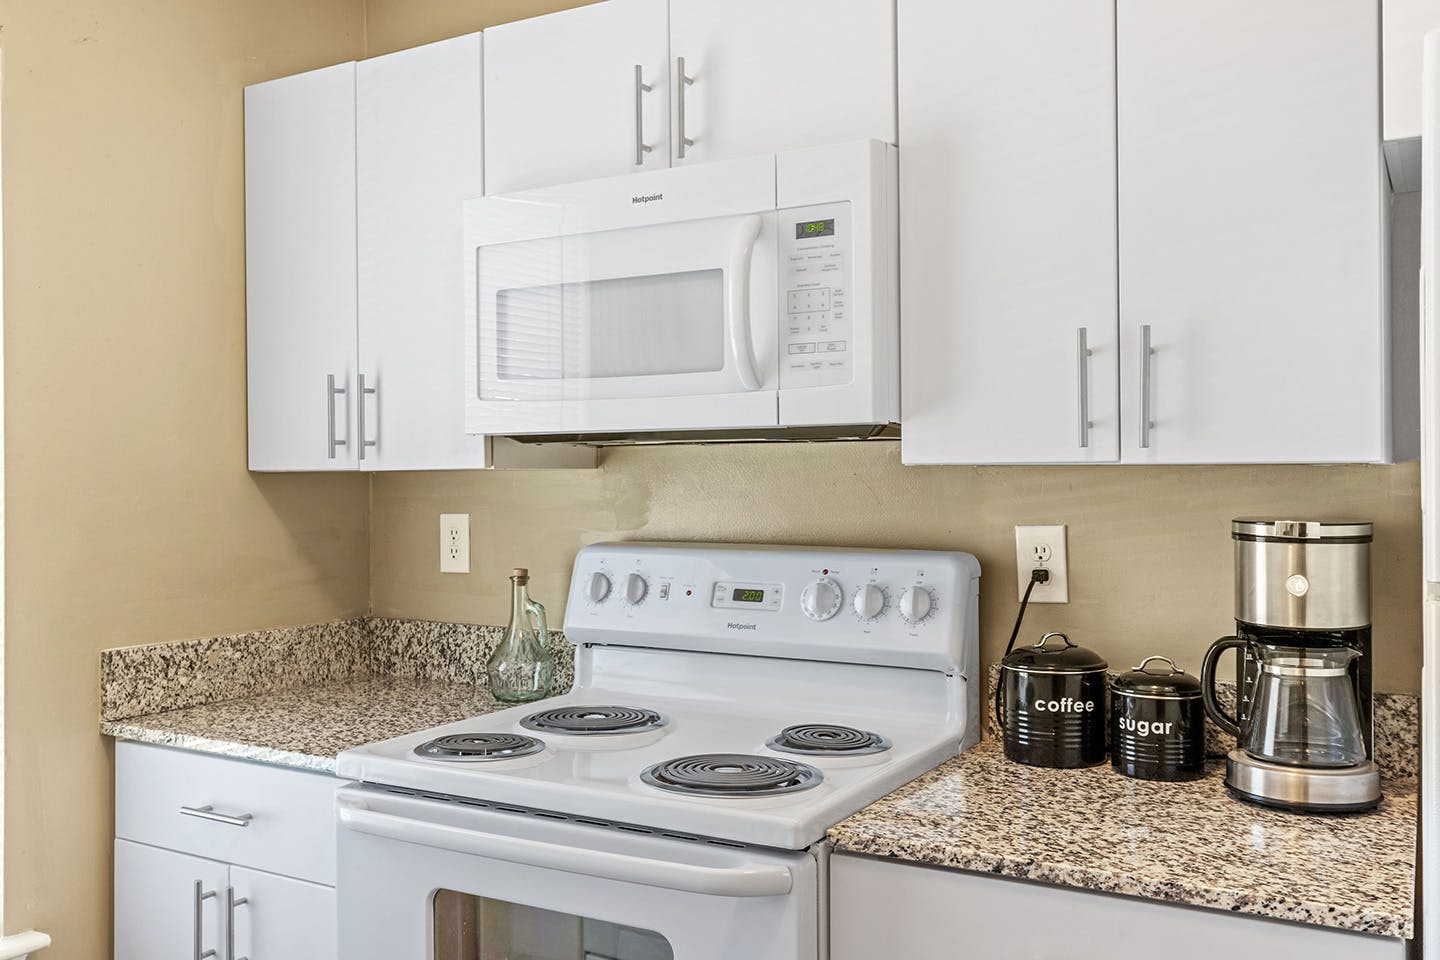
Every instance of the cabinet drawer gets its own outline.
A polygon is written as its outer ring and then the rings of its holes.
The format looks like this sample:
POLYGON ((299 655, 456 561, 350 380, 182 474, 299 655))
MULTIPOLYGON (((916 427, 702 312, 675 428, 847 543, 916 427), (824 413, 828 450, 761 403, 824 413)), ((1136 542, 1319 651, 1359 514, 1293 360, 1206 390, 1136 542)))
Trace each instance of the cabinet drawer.
POLYGON ((1114 960, 1163 956, 1170 960, 1273 960, 1298 956, 1313 960, 1405 960, 1405 941, 1312 926, 964 872, 837 854, 831 861, 831 955, 834 960, 871 960, 876 957, 932 960, 979 957, 988 960, 1034 960, 1053 957, 1068 960, 1114 960))
POLYGON ((140 744, 118 743, 116 749, 116 837, 329 885, 334 885, 335 851, 332 797, 338 782, 330 776, 140 744), (240 819, 244 825, 183 813, 184 808, 195 812, 205 807, 223 817, 240 819))

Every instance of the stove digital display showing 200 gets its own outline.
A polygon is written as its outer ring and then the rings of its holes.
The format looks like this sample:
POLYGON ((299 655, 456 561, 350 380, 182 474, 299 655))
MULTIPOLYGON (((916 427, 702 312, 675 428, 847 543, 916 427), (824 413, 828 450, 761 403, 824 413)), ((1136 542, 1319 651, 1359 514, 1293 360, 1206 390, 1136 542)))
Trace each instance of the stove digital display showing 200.
POLYGON ((732 600, 738 602, 746 602, 761 603, 764 601, 765 593, 764 589, 742 588, 737 588, 733 590, 732 600))

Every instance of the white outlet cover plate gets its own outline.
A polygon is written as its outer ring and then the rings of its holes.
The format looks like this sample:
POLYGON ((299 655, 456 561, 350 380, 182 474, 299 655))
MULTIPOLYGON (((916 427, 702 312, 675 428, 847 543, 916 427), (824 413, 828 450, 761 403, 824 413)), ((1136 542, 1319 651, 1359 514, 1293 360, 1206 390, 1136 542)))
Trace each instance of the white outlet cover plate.
POLYGON ((441 514, 440 519, 440 572, 466 574, 470 573, 470 514, 441 514))
POLYGON ((1050 525, 1019 525, 1015 526, 1017 573, 1017 601, 1022 599, 1033 569, 1043 567, 1050 571, 1050 580, 1044 584, 1036 584, 1031 594, 1030 603, 1069 603, 1067 538, 1065 524, 1050 525), (1036 548, 1049 547, 1049 558, 1043 562, 1036 560, 1036 548))

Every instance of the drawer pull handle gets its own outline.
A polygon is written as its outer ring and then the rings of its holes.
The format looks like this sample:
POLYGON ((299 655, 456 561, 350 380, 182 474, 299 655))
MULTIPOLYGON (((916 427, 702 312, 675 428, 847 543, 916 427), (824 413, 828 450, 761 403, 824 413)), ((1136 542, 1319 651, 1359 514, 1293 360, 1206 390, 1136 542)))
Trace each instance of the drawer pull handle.
POLYGON ((197 807, 180 806, 180 814, 237 827, 247 827, 253 818, 253 814, 247 813, 232 816, 215 812, 211 805, 197 807))

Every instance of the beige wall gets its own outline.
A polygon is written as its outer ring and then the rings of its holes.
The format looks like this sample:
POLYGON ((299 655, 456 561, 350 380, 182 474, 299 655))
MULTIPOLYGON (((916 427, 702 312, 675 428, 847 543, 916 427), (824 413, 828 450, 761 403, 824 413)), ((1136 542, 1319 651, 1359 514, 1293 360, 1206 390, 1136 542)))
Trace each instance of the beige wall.
POLYGON ((102 960, 110 955, 111 760, 97 731, 97 650, 112 647, 363 613, 366 604, 367 482, 359 476, 254 477, 246 472, 241 85, 355 57, 362 53, 362 6, 351 0, 0 0, 0 47, 3 51, 4 296, 7 528, 5 929, 46 929, 56 941, 46 960, 102 960))
POLYGON ((1420 653, 1418 466, 902 468, 896 442, 619 448, 607 451, 597 471, 376 475, 372 501, 372 607, 375 614, 503 624, 507 615, 506 574, 516 564, 532 569, 532 593, 560 619, 574 553, 583 544, 606 539, 707 540, 968 550, 982 562, 982 655, 988 663, 999 656, 1013 623, 1017 596, 1013 525, 1060 521, 1069 524, 1071 603, 1033 606, 1024 636, 1060 628, 1125 668, 1151 652, 1169 654, 1194 671, 1207 644, 1233 627, 1230 519, 1243 515, 1371 519, 1376 525, 1373 565, 1378 689, 1416 691, 1420 653), (441 511, 472 513, 472 573, 467 576, 438 574, 438 515, 441 511))

